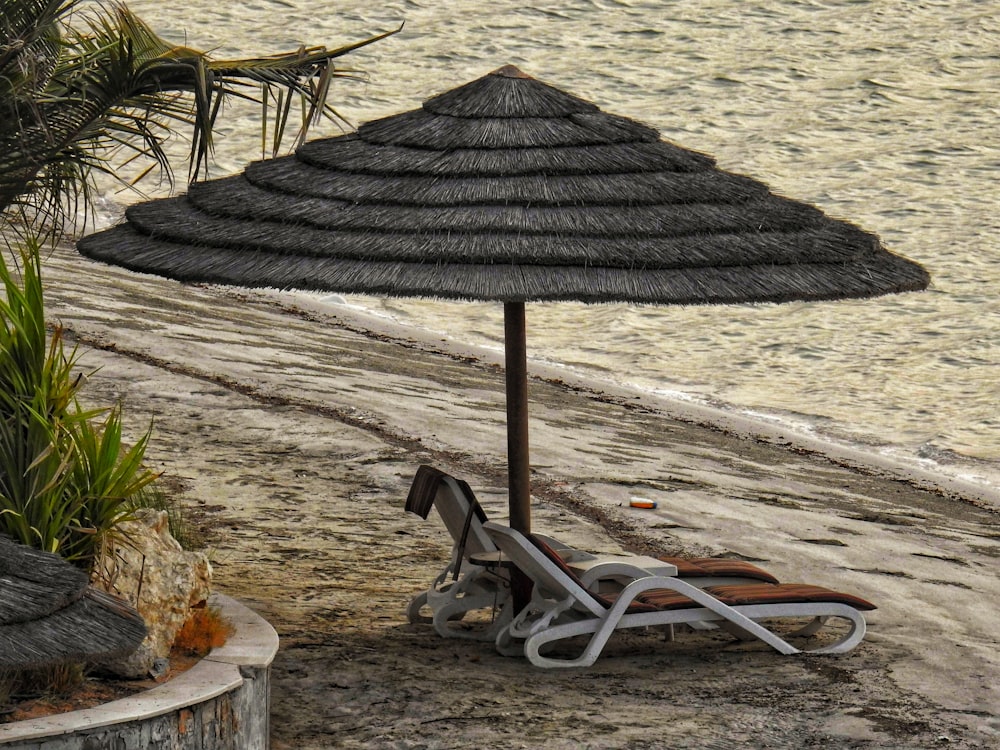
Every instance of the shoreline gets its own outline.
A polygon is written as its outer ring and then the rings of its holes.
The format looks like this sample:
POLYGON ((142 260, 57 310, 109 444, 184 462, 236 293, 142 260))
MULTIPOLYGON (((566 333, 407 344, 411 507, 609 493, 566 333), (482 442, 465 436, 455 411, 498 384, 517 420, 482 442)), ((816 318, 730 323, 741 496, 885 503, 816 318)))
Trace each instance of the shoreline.
MULTIPOLYGON (((839 465, 912 483, 916 487, 951 494, 957 500, 1000 510, 1000 487, 991 485, 984 477, 979 481, 944 473, 941 466, 919 466, 916 461, 884 455, 875 448, 827 437, 808 434, 794 425, 774 423, 733 410, 650 392, 640 388, 597 379, 567 368, 531 360, 529 353, 528 370, 530 378, 561 385, 592 397, 635 404, 661 412, 665 418, 686 422, 752 440, 757 440, 790 450, 812 452, 839 465)), ((389 338, 401 344, 416 344, 431 352, 446 356, 475 360, 492 366, 503 367, 503 351, 440 337, 438 333, 410 326, 349 305, 317 300, 309 295, 267 290, 239 290, 218 287, 220 293, 240 298, 256 296, 281 309, 334 320, 340 325, 364 335, 389 338)))

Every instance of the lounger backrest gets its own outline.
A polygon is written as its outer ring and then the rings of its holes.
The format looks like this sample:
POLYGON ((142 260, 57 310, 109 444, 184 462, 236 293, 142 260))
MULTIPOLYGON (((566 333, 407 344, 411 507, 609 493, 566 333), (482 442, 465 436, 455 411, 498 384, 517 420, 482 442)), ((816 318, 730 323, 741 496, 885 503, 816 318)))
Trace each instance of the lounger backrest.
POLYGON ((405 509, 427 519, 431 507, 436 507, 456 547, 461 546, 464 537, 464 557, 475 553, 495 551, 496 547, 482 528, 487 516, 477 501, 471 488, 467 483, 433 467, 422 464, 418 469, 411 486, 406 502, 405 509))
POLYGON ((595 615, 601 616, 607 606, 585 588, 576 576, 570 571, 564 569, 517 531, 488 521, 483 527, 496 547, 527 575, 542 592, 556 599, 572 598, 579 607, 595 615))
POLYGON ((483 525, 487 518, 467 483, 447 475, 439 487, 435 502, 435 506, 456 544, 461 543, 464 533, 464 556, 481 552, 491 552, 497 548, 485 531, 483 525))

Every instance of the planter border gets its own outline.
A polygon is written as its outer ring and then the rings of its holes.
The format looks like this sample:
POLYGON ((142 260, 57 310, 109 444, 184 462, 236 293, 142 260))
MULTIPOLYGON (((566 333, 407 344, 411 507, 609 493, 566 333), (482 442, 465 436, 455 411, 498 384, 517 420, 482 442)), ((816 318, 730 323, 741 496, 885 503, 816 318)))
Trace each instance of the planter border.
MULTIPOLYGON (((204 704, 223 695, 237 692, 247 679, 267 679, 270 665, 278 650, 278 636, 272 626, 245 605, 225 595, 213 593, 209 601, 235 629, 225 644, 213 650, 190 669, 165 683, 143 692, 91 708, 0 725, 0 746, 20 745, 35 746, 43 740, 53 740, 60 736, 93 731, 115 725, 146 721, 204 704)), ((267 717, 269 690, 256 690, 257 697, 254 714, 267 717)), ((266 733, 261 746, 266 747, 266 733)))

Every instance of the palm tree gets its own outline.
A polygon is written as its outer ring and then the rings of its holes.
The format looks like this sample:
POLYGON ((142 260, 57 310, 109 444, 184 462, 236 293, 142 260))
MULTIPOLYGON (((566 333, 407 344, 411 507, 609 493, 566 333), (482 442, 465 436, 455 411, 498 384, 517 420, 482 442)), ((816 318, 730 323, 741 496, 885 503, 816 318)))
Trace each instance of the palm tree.
POLYGON ((89 205, 91 193, 90 175, 96 170, 112 174, 134 158, 150 162, 136 180, 158 168, 172 181, 170 166, 164 150, 164 139, 179 127, 192 127, 189 179, 196 179, 206 166, 212 149, 212 134, 222 101, 233 97, 255 99, 264 104, 263 133, 272 119, 275 149, 280 145, 293 101, 301 99, 305 104, 299 138, 303 138, 310 124, 323 115, 337 116, 326 100, 333 77, 358 77, 357 71, 334 67, 333 59, 399 31, 390 31, 332 51, 322 47, 304 47, 293 53, 243 60, 213 60, 204 52, 166 42, 123 5, 107 0, 4 0, 0 6, 0 212, 6 225, 14 218, 39 218, 58 231, 70 208, 89 205))

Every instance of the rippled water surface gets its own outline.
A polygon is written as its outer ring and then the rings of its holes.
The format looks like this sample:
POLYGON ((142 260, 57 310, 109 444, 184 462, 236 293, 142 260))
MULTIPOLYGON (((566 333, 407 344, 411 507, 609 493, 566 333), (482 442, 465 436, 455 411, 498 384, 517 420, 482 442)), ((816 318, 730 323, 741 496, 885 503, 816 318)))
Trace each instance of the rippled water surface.
MULTIPOLYGON (((874 300, 773 306, 636 308, 623 306, 531 305, 528 309, 530 355, 654 391, 680 392, 734 409, 801 424, 826 435, 942 466, 943 471, 976 476, 1000 488, 1000 301, 1000 217, 1000 138, 996 124, 1000 116, 1000 18, 994 2, 829 1, 787 0, 752 4, 726 0, 652 1, 566 0, 525 6, 521 1, 321 2, 314 0, 253 0, 246 2, 133 0, 128 4, 167 37, 231 56, 291 48, 307 42, 338 46, 405 23, 404 32, 344 59, 369 74, 368 82, 342 81, 332 96, 337 108, 353 124, 417 107, 423 99, 511 63, 608 111, 648 122, 670 140, 715 155, 721 168, 762 179, 777 192, 810 202, 879 234, 890 249, 924 264, 934 276, 930 291, 874 300)), ((499 343, 503 332, 498 306, 359 298, 359 303, 473 343, 499 343)), ((235 109, 220 141, 218 174, 237 171, 260 154, 255 108, 235 109)), ((340 132, 330 124, 315 135, 340 132)))

